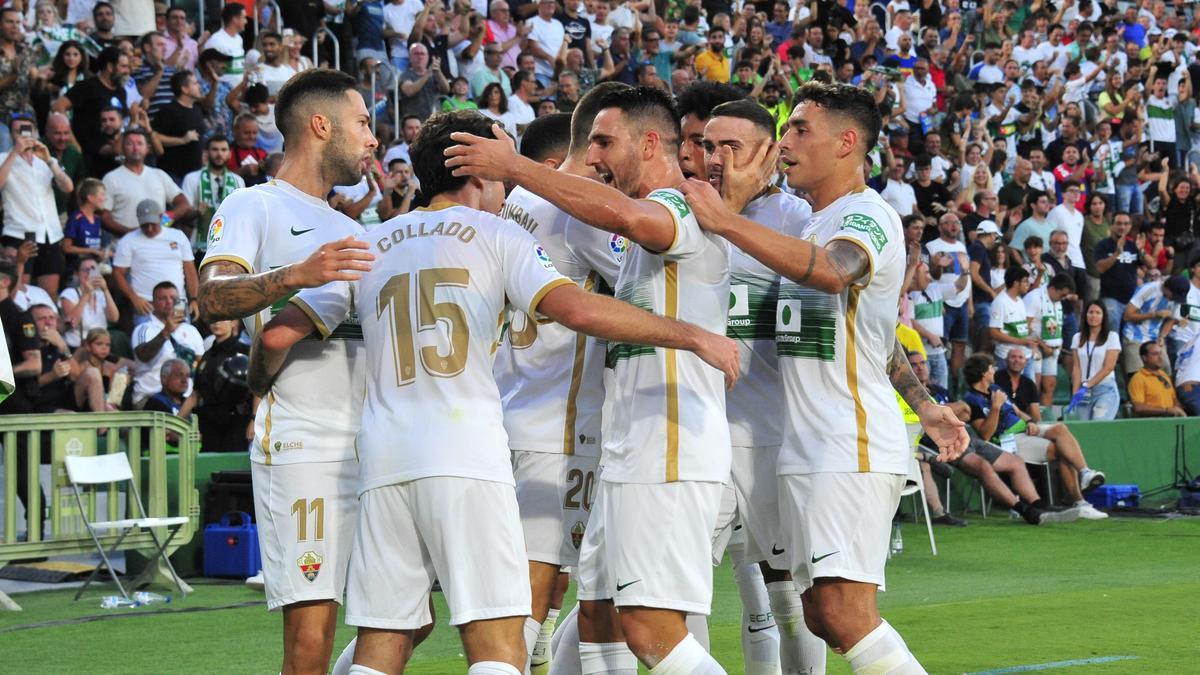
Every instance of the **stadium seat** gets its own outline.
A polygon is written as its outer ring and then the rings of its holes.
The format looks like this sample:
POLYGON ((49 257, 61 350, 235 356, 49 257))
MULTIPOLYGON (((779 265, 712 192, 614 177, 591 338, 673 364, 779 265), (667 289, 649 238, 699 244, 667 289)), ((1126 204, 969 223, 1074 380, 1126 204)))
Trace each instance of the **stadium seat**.
MULTIPOLYGON (((937 551, 933 529, 925 494, 920 466, 914 452, 910 457, 909 469, 905 485, 901 493, 901 497, 912 496, 919 499, 924 513, 932 554, 936 557, 937 551)), ((916 507, 914 503, 914 516, 916 511, 916 507)))
POLYGON ((69 456, 65 458, 65 468, 83 521, 102 559, 73 598, 77 601, 99 572, 105 567, 123 597, 130 601, 129 595, 112 566, 109 556, 120 548, 121 544, 130 533, 142 529, 149 532, 157 548, 157 554, 165 564, 181 593, 186 594, 186 588, 167 556, 165 550, 179 530, 189 520, 186 516, 170 517, 148 517, 135 481, 127 455, 120 452, 93 456, 69 456), (94 492, 116 483, 126 483, 128 492, 127 502, 130 509, 136 503, 138 517, 109 521, 92 522, 85 507, 83 496, 85 492, 94 492), (121 535, 107 552, 99 538, 98 532, 119 531, 121 535), (164 527, 169 528, 169 535, 161 542, 154 529, 164 527))

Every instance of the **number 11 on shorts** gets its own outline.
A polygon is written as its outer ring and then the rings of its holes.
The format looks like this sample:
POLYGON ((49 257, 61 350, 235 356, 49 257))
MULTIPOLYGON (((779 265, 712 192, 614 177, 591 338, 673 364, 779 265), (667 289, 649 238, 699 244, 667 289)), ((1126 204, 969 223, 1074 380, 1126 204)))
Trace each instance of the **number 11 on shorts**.
POLYGON ((291 513, 297 517, 297 542, 307 541, 308 517, 315 513, 314 540, 319 541, 324 540, 324 498, 315 498, 310 501, 302 498, 295 501, 292 506, 291 513))

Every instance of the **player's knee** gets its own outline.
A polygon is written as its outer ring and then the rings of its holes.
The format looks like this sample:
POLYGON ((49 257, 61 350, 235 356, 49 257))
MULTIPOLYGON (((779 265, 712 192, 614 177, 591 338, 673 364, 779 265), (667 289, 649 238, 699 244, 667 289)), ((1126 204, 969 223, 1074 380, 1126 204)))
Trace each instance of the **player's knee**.
POLYGON ((319 622, 310 621, 296 627, 289 635, 289 652, 293 658, 301 663, 312 663, 314 659, 320 659, 322 654, 327 656, 332 650, 334 635, 333 626, 327 626, 319 622))
POLYGON ((623 612, 619 614, 621 628, 627 644, 632 652, 640 657, 655 650, 655 645, 661 645, 663 636, 651 626, 632 613, 628 612, 623 612))

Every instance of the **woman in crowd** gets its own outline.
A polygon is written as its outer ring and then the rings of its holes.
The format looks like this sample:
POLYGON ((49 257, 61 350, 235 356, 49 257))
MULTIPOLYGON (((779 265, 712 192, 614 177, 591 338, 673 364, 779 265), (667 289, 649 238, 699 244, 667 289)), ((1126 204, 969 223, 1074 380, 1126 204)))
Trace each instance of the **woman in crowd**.
POLYGON ((117 322, 119 318, 118 307, 99 268, 99 263, 95 257, 87 256, 82 258, 75 275, 75 283, 62 291, 59 298, 62 314, 68 328, 63 337, 71 348, 79 348, 83 342, 83 338, 96 328, 106 328, 108 324, 117 322))
POLYGON ((80 411, 101 412, 119 410, 128 390, 129 378, 135 366, 131 360, 111 355, 111 336, 105 328, 93 328, 86 333, 82 349, 76 352, 75 357, 83 366, 75 384, 76 403, 80 411))
POLYGON ((495 120, 502 125, 507 133, 512 137, 516 138, 516 125, 514 120, 508 112, 507 100, 499 83, 493 82, 486 86, 481 94, 479 112, 485 116, 495 120))
POLYGON ((1083 395, 1076 408, 1077 420, 1111 420, 1117 417, 1120 401, 1114 370, 1121 348, 1117 333, 1108 329, 1107 309, 1101 300, 1092 300, 1086 304, 1084 326, 1072 339, 1071 348, 1074 353, 1072 379, 1073 399, 1082 389, 1083 395))

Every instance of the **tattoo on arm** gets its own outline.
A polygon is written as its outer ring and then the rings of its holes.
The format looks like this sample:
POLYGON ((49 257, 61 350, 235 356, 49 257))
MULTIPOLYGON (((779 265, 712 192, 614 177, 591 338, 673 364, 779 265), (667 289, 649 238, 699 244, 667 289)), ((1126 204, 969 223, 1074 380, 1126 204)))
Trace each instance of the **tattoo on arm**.
POLYGON ((803 285, 809 280, 812 275, 815 268, 815 264, 818 251, 816 246, 812 245, 809 249, 809 259, 806 271, 795 280, 795 283, 803 285))
POLYGON ((916 410, 922 405, 930 401, 931 397, 926 389, 919 381, 911 369, 906 352, 900 342, 896 339, 892 355, 888 362, 887 371, 890 380, 893 386, 909 406, 916 410))
POLYGON ((858 245, 843 241, 833 241, 826 249, 832 267, 842 286, 846 287, 864 280, 869 270, 869 260, 866 254, 858 245))
POLYGON ((261 335, 256 335, 251 346, 247 379, 248 388, 256 397, 264 397, 271 388, 279 370, 278 364, 273 365, 262 343, 261 335))
POLYGON ((293 290, 285 284, 287 267, 250 275, 238 264, 226 261, 218 261, 203 267, 198 299, 199 308, 203 321, 238 319, 254 314, 288 295, 293 290))

